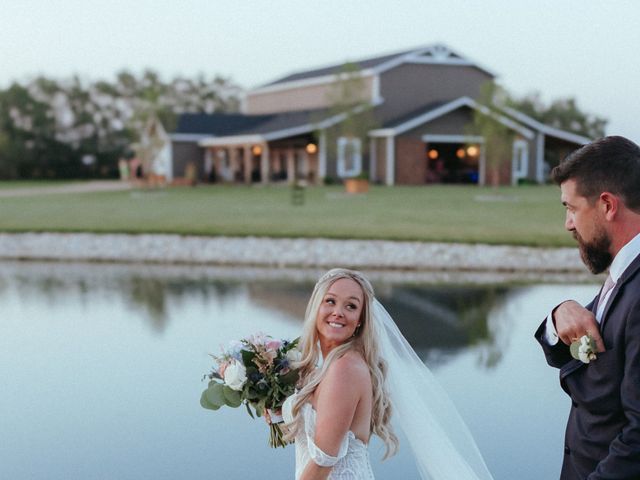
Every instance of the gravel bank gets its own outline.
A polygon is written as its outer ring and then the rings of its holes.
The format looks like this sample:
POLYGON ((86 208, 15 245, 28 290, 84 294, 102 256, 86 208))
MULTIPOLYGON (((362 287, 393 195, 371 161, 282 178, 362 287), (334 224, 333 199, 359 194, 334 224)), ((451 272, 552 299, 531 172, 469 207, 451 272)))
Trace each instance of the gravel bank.
POLYGON ((576 248, 549 249, 528 247, 387 241, 371 240, 281 239, 246 237, 209 237, 166 235, 26 233, 22 234, 0 234, 0 260, 41 260, 213 265, 224 266, 249 266, 291 268, 326 268, 340 266, 362 269, 387 269, 449 271, 539 272, 584 272, 585 268, 580 259, 576 248))

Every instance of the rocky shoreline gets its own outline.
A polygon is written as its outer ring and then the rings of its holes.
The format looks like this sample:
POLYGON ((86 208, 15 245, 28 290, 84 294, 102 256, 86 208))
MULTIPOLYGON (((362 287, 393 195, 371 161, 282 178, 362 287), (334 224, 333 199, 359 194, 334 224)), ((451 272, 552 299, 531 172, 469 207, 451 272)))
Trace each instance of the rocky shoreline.
POLYGON ((78 262, 111 262, 149 264, 226 266, 321 269, 342 266, 366 270, 442 271, 548 273, 585 273, 577 248, 544 248, 475 244, 460 244, 370 240, 287 239, 248 237, 210 237, 152 234, 135 235, 121 234, 59 233, 0 233, 0 259, 78 262))

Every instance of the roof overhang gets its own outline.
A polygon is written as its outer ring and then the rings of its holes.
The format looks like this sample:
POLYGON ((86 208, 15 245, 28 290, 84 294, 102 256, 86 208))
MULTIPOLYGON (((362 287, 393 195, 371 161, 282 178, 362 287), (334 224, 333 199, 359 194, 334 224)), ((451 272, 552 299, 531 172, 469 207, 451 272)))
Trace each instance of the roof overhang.
POLYGON ((502 107, 501 110, 520 122, 548 136, 550 136, 573 143, 581 145, 584 145, 593 141, 590 138, 570 132, 565 131, 542 123, 529 116, 510 107, 502 107))
MULTIPOLYGON (((257 134, 248 134, 224 136, 207 136, 199 140, 198 145, 204 147, 240 146, 250 144, 263 143, 311 133, 319 130, 323 130, 343 121, 347 117, 347 113, 341 113, 315 123, 308 123, 292 127, 285 129, 257 134)), ((360 106, 353 108, 356 114, 365 107, 360 106)))
POLYGON ((236 135, 232 136, 210 137, 205 138, 199 141, 198 146, 205 147, 239 146, 255 144, 262 144, 266 142, 265 138, 261 135, 257 135, 236 135))

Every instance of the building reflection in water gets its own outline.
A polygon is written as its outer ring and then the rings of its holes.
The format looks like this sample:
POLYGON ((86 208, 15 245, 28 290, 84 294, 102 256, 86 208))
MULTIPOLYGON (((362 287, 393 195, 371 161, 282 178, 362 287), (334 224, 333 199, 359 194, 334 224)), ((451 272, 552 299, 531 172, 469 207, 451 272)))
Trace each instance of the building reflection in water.
MULTIPOLYGON (((5 285, 9 276, 25 299, 35 293, 45 297, 49 303, 54 304, 72 294, 77 295, 82 303, 90 302, 94 295, 112 296, 123 302, 145 320, 155 334, 162 334, 167 328, 169 322, 178 320, 180 316, 170 312, 170 305, 178 312, 184 302, 196 302, 220 308, 228 301, 243 295, 252 304, 301 322, 318 272, 305 272, 299 280, 288 275, 281 279, 277 275, 264 278, 257 275, 234 276, 232 270, 223 270, 222 276, 207 268, 122 265, 16 263, 4 263, 0 272, 0 285, 5 285)), ((505 284, 488 283, 460 284, 402 283, 395 271, 393 282, 385 282, 383 273, 373 280, 377 295, 421 358, 434 368, 472 346, 477 348, 479 364, 490 369, 501 360, 501 351, 496 340, 500 336, 500 346, 509 341, 499 322, 491 322, 490 312, 502 305, 513 291, 505 284)))

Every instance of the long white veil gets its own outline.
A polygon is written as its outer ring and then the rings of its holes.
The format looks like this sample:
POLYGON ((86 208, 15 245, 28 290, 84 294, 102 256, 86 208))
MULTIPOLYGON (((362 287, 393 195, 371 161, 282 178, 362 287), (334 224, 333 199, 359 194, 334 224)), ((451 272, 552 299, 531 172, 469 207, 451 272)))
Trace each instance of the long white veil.
POLYGON ((493 480, 470 432, 446 393, 409 344, 379 301, 374 300, 373 311, 373 319, 383 357, 388 364, 387 382, 394 410, 394 423, 401 427, 411 447, 420 473, 423 480, 493 480))

